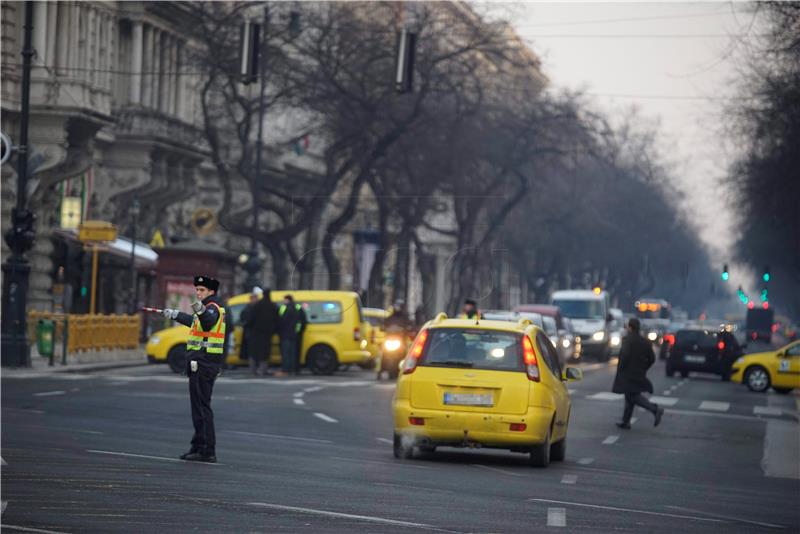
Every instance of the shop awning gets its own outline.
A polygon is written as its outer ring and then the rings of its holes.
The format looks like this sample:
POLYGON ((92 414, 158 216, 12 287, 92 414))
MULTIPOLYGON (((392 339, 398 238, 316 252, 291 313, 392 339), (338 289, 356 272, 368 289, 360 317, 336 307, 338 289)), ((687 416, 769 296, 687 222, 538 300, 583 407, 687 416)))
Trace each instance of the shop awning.
MULTIPOLYGON (((119 237, 114 241, 101 244, 100 247, 101 252, 110 254, 125 260, 130 261, 131 253, 133 247, 135 267, 138 269, 151 269, 157 266, 159 257, 157 252, 145 243, 137 241, 134 246, 131 240, 123 237, 119 237)), ((67 240, 72 242, 79 243, 77 231, 73 230, 55 229, 54 234, 67 240)))

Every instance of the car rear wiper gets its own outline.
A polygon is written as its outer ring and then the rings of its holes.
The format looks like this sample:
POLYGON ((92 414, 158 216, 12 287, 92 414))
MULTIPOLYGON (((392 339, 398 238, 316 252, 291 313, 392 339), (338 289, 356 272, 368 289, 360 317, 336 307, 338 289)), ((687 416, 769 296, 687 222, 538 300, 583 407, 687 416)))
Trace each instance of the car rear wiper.
POLYGON ((436 365, 440 365, 460 367, 474 367, 472 362, 456 360, 448 360, 446 361, 442 361, 430 362, 436 365))

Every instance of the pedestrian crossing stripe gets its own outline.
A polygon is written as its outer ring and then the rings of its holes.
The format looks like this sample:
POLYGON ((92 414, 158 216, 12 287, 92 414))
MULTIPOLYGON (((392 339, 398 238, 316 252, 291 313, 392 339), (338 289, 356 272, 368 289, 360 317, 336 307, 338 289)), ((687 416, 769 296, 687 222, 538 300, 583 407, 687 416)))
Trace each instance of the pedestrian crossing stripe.
POLYGON ((726 402, 708 401, 704 401, 699 405, 698 409, 703 410, 716 411, 720 412, 724 412, 728 411, 730 407, 730 403, 726 402))

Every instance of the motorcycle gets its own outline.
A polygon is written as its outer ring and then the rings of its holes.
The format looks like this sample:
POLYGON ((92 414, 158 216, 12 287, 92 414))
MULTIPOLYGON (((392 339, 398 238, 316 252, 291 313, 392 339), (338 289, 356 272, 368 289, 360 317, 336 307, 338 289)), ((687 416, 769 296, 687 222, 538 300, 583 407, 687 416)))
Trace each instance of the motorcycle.
POLYGON ((389 379, 396 379, 400 371, 400 363, 404 359, 410 345, 413 340, 413 335, 406 331, 390 331, 386 332, 386 337, 380 349, 379 362, 376 379, 380 380, 384 371, 387 372, 389 379))

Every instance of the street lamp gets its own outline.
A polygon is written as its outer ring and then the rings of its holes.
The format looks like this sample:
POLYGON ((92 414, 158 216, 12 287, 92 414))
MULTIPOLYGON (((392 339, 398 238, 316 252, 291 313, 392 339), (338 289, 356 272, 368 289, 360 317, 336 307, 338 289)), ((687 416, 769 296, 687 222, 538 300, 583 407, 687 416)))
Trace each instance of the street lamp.
POLYGON ((131 225, 132 243, 131 247, 130 270, 131 296, 131 300, 129 306, 130 314, 135 314, 138 300, 138 283, 135 266, 135 253, 138 218, 140 214, 140 204, 138 198, 134 198, 130 206, 129 211, 132 220, 131 225))

